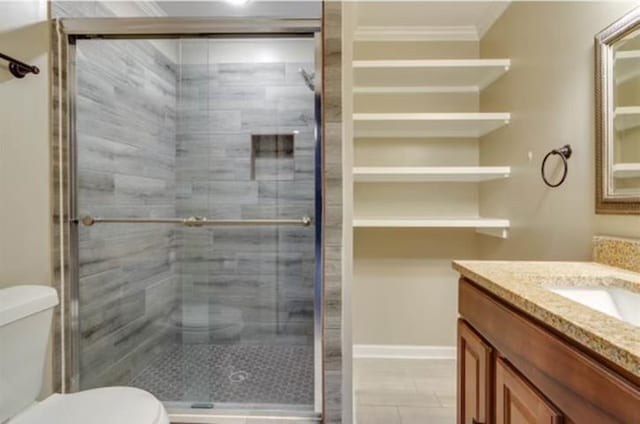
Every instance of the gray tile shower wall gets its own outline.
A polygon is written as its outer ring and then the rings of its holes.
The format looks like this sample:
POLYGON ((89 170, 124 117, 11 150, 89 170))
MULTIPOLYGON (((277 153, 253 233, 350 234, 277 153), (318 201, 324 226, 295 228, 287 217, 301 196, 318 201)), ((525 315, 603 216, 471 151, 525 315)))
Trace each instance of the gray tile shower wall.
MULTIPOLYGON (((298 68, 313 69, 314 63, 215 63, 181 64, 179 72, 178 95, 176 178, 178 182, 176 208, 178 215, 199 215, 224 219, 313 217, 315 201, 314 162, 314 97, 298 72, 298 68), (278 134, 293 135, 293 151, 261 154, 257 143, 269 142, 269 137, 278 134)), ((182 338, 184 343, 311 344, 313 339, 314 235, 313 227, 225 227, 206 229, 177 229, 177 262, 182 283, 182 338)), ((210 46, 215 40, 183 40, 182 47, 206 62, 210 46)))
MULTIPOLYGON (((109 217, 175 217, 176 87, 177 75, 175 65, 148 41, 122 41, 82 40, 77 44, 76 89, 76 109, 78 205, 79 214, 109 217)), ((152 354, 161 352, 175 340, 175 327, 172 323, 178 307, 178 280, 176 276, 174 229, 165 225, 98 225, 93 227, 79 226, 79 263, 80 365, 81 387, 86 388, 108 384, 126 384, 141 368, 152 354)))

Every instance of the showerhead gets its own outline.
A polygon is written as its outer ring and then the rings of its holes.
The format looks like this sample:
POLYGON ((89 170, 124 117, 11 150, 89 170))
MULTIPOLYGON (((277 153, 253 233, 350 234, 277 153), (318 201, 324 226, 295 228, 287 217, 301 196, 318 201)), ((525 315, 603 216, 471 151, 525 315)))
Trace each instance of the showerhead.
POLYGON ((315 91, 315 72, 310 73, 304 69, 303 68, 299 68, 299 72, 303 78, 307 86, 311 91, 315 91))

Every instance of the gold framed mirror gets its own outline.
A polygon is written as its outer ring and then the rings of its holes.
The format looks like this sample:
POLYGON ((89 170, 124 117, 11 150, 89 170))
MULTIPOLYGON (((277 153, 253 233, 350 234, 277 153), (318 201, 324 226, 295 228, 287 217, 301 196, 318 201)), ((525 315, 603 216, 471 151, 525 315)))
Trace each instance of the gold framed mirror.
POLYGON ((640 8, 636 8, 597 34, 595 40, 596 131, 596 214, 640 214, 640 8))

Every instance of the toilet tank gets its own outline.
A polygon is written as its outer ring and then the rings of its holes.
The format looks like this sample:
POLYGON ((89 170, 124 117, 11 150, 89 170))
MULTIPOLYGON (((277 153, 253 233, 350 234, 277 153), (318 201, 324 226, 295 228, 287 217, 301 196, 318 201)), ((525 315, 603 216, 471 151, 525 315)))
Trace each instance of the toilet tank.
POLYGON ((7 420, 33 403, 41 392, 53 309, 58 303, 57 293, 53 288, 45 286, 16 286, 0 290, 0 422, 7 420))

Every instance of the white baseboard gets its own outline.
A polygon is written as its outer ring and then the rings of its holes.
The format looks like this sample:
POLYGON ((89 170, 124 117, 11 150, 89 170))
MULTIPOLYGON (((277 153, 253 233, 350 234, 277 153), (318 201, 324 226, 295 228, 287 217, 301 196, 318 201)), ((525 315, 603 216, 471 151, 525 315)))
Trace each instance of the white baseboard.
POLYGON ((363 358, 376 359, 456 359, 456 346, 408 345, 353 345, 353 357, 357 359, 365 359, 363 358))

